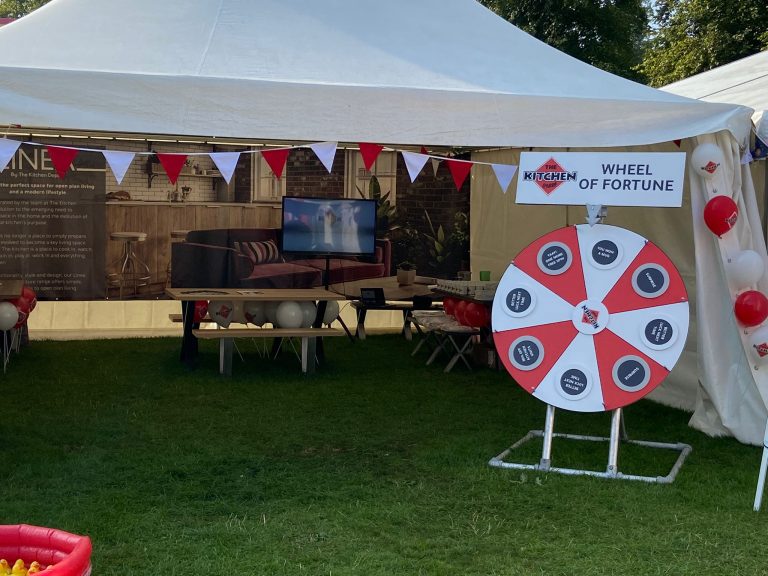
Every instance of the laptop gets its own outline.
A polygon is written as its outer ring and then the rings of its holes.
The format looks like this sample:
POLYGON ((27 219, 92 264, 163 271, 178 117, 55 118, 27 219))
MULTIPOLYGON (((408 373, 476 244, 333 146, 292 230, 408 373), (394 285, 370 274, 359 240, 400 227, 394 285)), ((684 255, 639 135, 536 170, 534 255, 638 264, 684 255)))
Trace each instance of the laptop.
POLYGON ((379 287, 373 288, 360 288, 361 302, 365 307, 383 307, 386 303, 383 288, 379 287))

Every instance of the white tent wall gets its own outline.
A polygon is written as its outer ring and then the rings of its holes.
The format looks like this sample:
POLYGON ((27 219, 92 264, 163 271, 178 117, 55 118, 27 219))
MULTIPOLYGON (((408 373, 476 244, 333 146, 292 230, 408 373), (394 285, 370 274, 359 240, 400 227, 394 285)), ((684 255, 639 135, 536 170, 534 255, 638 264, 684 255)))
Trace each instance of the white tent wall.
MULTIPOLYGON (((761 444, 767 415, 765 398, 760 395, 764 373, 752 371, 740 337, 743 332, 736 324, 731 303, 733 299, 726 277, 717 238, 705 227, 702 212, 711 192, 698 176, 690 175, 687 179, 682 208, 645 208, 609 207, 606 222, 636 231, 660 246, 672 259, 685 281, 691 306, 691 322, 684 352, 668 379, 649 396, 653 400, 693 412, 690 424, 710 435, 732 435, 744 443, 761 444)), ((586 214, 585 206, 528 206, 515 204, 516 182, 503 195, 491 170, 477 170, 472 178, 470 223, 472 271, 491 270, 494 278, 500 278, 514 256, 526 245, 548 231, 562 226, 584 223, 586 214)), ((751 248, 765 255, 755 195, 750 179, 742 176, 750 171, 740 165, 739 147, 728 133, 720 133, 715 141, 726 153, 727 161, 720 186, 732 191, 741 211, 733 244, 743 249, 751 248)), ((473 153, 473 161, 518 164, 519 150, 498 150, 473 153)), ((621 148, 626 151, 674 152, 679 150, 672 142, 652 146, 621 148)), ((681 142, 681 149, 690 153, 697 143, 694 138, 681 142)))

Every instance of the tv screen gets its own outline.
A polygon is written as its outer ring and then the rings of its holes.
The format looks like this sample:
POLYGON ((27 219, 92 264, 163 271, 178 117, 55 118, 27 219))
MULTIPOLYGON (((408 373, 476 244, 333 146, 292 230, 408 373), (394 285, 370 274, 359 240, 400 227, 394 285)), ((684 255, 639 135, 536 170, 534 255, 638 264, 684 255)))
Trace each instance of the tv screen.
POLYGON ((375 250, 377 201, 368 199, 338 199, 295 197, 284 197, 282 208, 282 251, 289 253, 328 255, 371 255, 375 250))

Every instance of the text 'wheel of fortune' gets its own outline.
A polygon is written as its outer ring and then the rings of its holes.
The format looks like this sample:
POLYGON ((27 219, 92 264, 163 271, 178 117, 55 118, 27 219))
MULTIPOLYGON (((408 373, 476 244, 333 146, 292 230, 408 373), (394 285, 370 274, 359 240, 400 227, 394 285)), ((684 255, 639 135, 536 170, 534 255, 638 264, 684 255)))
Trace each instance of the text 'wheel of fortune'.
POLYGON ((605 225, 576 225, 552 231, 524 248, 505 272, 499 284, 493 304, 492 324, 496 348, 506 369, 523 388, 547 404, 572 411, 589 412, 613 410, 637 401, 658 386, 674 367, 685 345, 689 321, 687 292, 679 272, 665 253, 650 241, 626 229, 605 225))

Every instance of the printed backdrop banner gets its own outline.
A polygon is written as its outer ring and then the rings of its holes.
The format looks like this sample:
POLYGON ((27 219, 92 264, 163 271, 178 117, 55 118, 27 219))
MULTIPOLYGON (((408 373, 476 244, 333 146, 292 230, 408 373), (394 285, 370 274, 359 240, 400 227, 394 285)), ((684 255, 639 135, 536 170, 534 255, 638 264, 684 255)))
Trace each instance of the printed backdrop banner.
POLYGON ((546 204, 569 205, 601 204, 608 206, 636 206, 681 207, 685 167, 685 153, 645 153, 523 152, 520 159, 516 200, 517 204, 546 204))
POLYGON ((0 278, 21 278, 34 289, 40 299, 86 300, 103 297, 105 288, 105 161, 102 154, 78 154, 72 170, 68 171, 63 179, 59 177, 45 147, 22 145, 14 155, 6 168, 0 174, 0 278))

